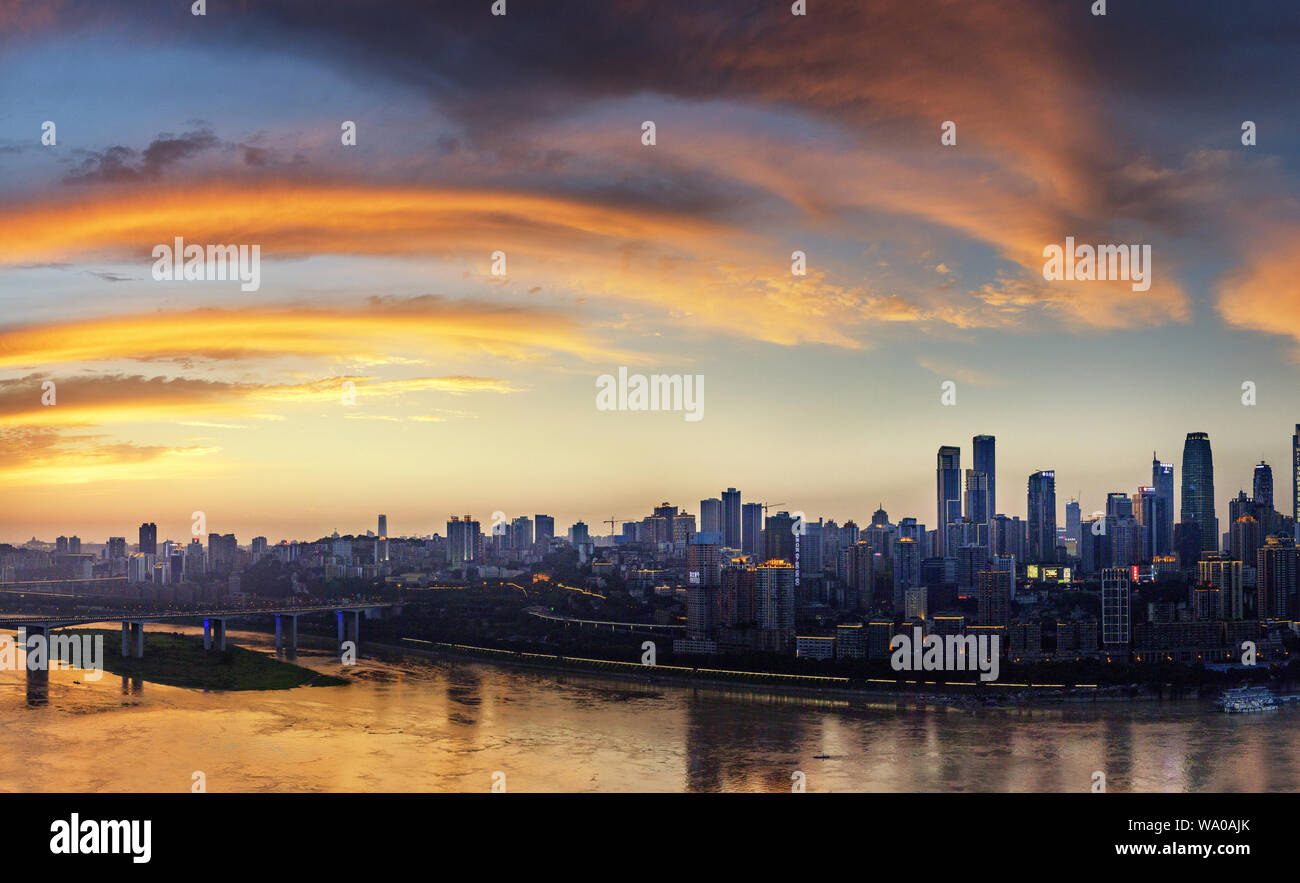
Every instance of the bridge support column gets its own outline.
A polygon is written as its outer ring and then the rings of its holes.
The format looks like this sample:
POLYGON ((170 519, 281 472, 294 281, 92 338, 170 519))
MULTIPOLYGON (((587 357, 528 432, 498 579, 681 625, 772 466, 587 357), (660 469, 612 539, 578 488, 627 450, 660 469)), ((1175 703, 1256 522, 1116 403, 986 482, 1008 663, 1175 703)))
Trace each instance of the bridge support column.
POLYGON ((132 649, 131 655, 137 658, 142 658, 144 654, 144 633, 143 622, 130 623, 130 633, 132 649))
POLYGON ((131 654, 131 645, 130 641, 131 635, 131 623, 123 621, 122 626, 122 644, 121 653, 122 657, 129 657, 131 654))
POLYGON ((21 644, 25 651, 27 701, 29 705, 44 705, 48 703, 48 681, 49 669, 52 664, 49 654, 50 648, 48 640, 50 630, 48 626, 43 625, 27 625, 19 634, 21 644), (43 642, 44 646, 36 652, 40 655, 33 659, 33 652, 37 645, 43 642))
POLYGON ((287 647, 286 649, 288 658, 292 659, 296 658, 298 631, 297 622, 298 616, 295 614, 285 614, 287 628, 286 643, 287 647))
POLYGON ((275 638, 274 647, 276 656, 282 655, 282 645, 281 640, 282 634, 281 623, 281 614, 274 614, 275 634, 275 638))
POLYGON ((220 652, 226 650, 226 620, 222 618, 212 618, 204 622, 205 624, 210 623, 211 629, 211 638, 207 640, 207 630, 205 626, 205 644, 208 648, 220 652))
POLYGON ((359 647, 359 627, 361 611, 349 611, 350 616, 346 621, 346 640, 352 641, 355 647, 359 647))

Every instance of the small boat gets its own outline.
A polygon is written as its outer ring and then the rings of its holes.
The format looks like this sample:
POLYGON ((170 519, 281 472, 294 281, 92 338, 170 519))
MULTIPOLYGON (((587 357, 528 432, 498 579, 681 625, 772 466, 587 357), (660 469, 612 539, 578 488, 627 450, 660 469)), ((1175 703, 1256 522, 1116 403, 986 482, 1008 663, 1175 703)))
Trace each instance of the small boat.
POLYGON ((1279 707, 1274 693, 1266 687, 1240 687, 1224 691, 1217 702, 1218 707, 1223 711, 1229 713, 1244 713, 1275 710, 1279 707))
POLYGON ((815 754, 814 759, 828 759, 832 756, 825 754, 821 754, 816 756, 815 754))

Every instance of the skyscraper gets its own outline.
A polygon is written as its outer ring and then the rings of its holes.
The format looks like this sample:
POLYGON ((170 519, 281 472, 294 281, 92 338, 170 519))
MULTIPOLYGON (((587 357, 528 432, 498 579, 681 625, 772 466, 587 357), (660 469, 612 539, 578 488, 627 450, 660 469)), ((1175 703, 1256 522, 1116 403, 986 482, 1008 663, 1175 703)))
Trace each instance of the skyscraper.
POLYGON ((1027 560, 1033 563, 1053 563, 1056 556, 1056 504, 1054 471, 1049 470, 1032 473, 1028 481, 1028 498, 1027 505, 1028 537, 1027 560))
POLYGON ((741 493, 734 488, 728 488, 722 495, 723 517, 723 543, 726 548, 741 548, 742 539, 741 524, 741 493))
MULTIPOLYGON (((721 499, 715 498, 704 499, 700 501, 700 526, 701 532, 718 534, 721 539, 724 535, 723 524, 723 505, 721 499)), ((742 538, 743 536, 743 524, 742 526, 742 538)))
POLYGON ((1300 423, 1298 423, 1293 438, 1293 517, 1297 525, 1300 525, 1300 423))
POLYGON ((535 523, 536 543, 540 552, 544 553, 549 551, 551 541, 555 534, 554 517, 543 514, 535 514, 535 523))
POLYGON ((1071 500, 1066 503, 1066 536, 1067 540, 1071 540, 1078 541, 1081 527, 1081 508, 1078 500, 1071 500))
POLYGON ((758 503, 744 503, 742 507, 742 541, 741 550, 743 555, 757 555, 762 551, 763 541, 762 537, 763 529, 763 506, 758 503))
POLYGON ((1253 476, 1253 499, 1255 503, 1265 506, 1268 511, 1272 511, 1274 506, 1273 476, 1271 466, 1262 461, 1255 466, 1253 476))
POLYGON ((1182 474, 1181 521, 1195 523, 1200 527, 1201 551, 1217 551, 1219 546, 1218 522, 1215 516, 1213 461, 1208 433, 1192 432, 1187 434, 1183 453, 1182 474))
POLYGON ((942 446, 938 449, 937 460, 937 552, 941 558, 949 554, 947 539, 947 525, 961 520, 960 448, 953 446, 942 446))
POLYGON ((987 546, 989 541, 989 529, 992 515, 989 502, 991 495, 991 489, 988 475, 978 470, 968 469, 965 474, 966 508, 966 517, 975 530, 976 544, 987 546))
POLYGON ((1158 508, 1163 510, 1163 515, 1157 510, 1154 531, 1153 547, 1158 555, 1169 555, 1173 550, 1174 492, 1174 468, 1172 463, 1160 462, 1153 450, 1152 473, 1152 485, 1161 504, 1158 508))
POLYGON ((996 505, 996 490, 995 437, 990 435, 978 435, 972 438, 973 450, 973 469, 987 476, 988 491, 987 508, 989 521, 998 511, 996 505))
POLYGON ((385 538, 388 536, 387 529, 387 516, 381 513, 378 517, 378 532, 377 536, 381 538, 385 538))

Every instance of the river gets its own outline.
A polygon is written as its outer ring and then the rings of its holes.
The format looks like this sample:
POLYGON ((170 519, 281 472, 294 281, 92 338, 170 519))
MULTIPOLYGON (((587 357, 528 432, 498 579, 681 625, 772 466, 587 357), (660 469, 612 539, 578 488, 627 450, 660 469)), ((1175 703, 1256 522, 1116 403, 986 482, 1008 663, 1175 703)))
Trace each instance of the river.
MULTIPOLYGON (((325 652, 302 651, 298 664, 351 678, 348 687, 229 693, 204 692, 126 680, 107 672, 95 683, 83 672, 51 671, 47 706, 28 706, 24 671, 0 671, 0 791, 187 792, 200 772, 209 792, 490 791, 496 774, 510 792, 789 791, 800 772, 808 792, 1088 791, 1098 770, 1110 791, 1293 791, 1300 780, 1300 706, 1254 715, 1225 715, 1206 703, 1104 703, 1064 707, 961 710, 640 683, 578 674, 509 668, 462 660, 361 661, 346 670, 325 652)), ((231 641, 271 653, 270 635, 231 631, 231 641)))

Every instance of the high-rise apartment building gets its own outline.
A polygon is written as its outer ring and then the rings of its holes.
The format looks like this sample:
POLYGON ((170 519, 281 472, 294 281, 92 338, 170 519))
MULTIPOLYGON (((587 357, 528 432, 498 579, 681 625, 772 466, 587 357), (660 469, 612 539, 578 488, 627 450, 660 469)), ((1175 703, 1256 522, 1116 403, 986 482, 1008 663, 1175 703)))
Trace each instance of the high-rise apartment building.
POLYGON ((758 556, 761 552, 763 545, 763 506, 758 503, 745 503, 742 507, 742 526, 743 540, 741 546, 732 548, 740 548, 742 554, 758 556))
POLYGON ((1102 640, 1103 648, 1112 652, 1127 652, 1130 641, 1130 572, 1128 568, 1104 568, 1102 572, 1101 588, 1102 592, 1102 640))
POLYGON ((705 533, 717 533, 720 538, 726 538, 723 523, 723 505, 721 499, 715 497, 700 501, 700 517, 701 531, 705 533))
POLYGON ((157 550, 157 529, 155 523, 143 523, 139 529, 139 537, 138 552, 142 554, 156 554, 157 550))
POLYGON ((741 516, 742 506, 741 493, 734 488, 728 488, 722 495, 723 517, 723 545, 728 548, 738 549, 742 547, 741 516))

